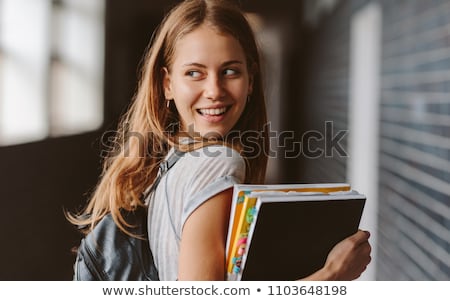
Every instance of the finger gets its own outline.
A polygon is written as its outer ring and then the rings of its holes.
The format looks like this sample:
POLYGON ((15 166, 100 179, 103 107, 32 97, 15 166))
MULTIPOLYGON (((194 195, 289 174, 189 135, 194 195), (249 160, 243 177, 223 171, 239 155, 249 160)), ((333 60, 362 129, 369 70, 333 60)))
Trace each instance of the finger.
POLYGON ((366 230, 358 229, 358 232, 356 233, 361 232, 365 233, 365 236, 366 234, 368 238, 369 238, 371 234, 370 233, 370 232, 366 230))
POLYGON ((358 230, 355 234, 351 236, 351 240, 357 245, 359 245, 363 243, 367 242, 370 236, 370 232, 361 230, 358 230))

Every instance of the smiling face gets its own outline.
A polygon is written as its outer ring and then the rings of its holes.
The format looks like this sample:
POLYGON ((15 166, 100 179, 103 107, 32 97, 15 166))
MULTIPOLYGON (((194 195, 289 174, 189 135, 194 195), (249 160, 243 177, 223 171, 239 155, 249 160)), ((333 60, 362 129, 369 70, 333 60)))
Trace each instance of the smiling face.
POLYGON ((172 66, 165 70, 164 89, 166 99, 173 99, 179 115, 183 131, 193 130, 205 138, 224 136, 230 131, 237 122, 245 108, 248 96, 252 91, 252 81, 247 66, 245 54, 239 42, 232 36, 228 34, 221 34, 205 25, 201 26, 183 37, 176 43, 172 66))

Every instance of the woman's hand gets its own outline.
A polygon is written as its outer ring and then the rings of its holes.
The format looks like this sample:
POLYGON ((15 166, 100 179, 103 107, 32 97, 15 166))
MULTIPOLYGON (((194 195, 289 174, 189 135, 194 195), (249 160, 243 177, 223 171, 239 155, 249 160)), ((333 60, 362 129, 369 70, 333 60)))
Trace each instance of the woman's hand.
POLYGON ((370 252, 371 254, 371 247, 368 240, 371 234, 367 231, 358 230, 358 232, 337 244, 330 252, 323 268, 328 270, 331 275, 334 275, 335 280, 353 280, 359 277, 371 261, 370 252))
POLYGON ((360 231, 338 243, 329 253, 325 264, 323 268, 310 276, 302 280, 353 280, 358 278, 366 268, 371 260, 370 254, 371 252, 371 247, 368 240, 371 234, 367 231, 358 230, 360 231))

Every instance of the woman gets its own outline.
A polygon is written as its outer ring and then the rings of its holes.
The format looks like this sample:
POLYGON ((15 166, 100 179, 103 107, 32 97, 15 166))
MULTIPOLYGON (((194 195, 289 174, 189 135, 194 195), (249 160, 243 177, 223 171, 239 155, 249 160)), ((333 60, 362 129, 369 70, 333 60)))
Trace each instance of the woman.
MULTIPOLYGON (((117 141, 122 141, 121 148, 105 160, 103 175, 86 209, 77 217, 71 219, 76 225, 89 225, 91 229, 109 211, 120 228, 124 223, 120 209, 130 210, 144 204, 140 198, 156 177, 158 164, 176 147, 187 152, 164 177, 146 201, 149 207, 148 225, 150 245, 161 280, 225 280, 225 248, 233 183, 263 183, 266 170, 268 142, 264 129, 266 114, 258 49, 251 28, 240 10, 228 1, 188 0, 179 4, 166 16, 156 34, 147 54, 139 87, 132 105, 122 120, 117 141), (137 132, 143 140, 131 139, 137 132)), ((330 253, 324 267, 305 279, 312 280, 349 280, 358 278, 370 260, 369 232, 359 231, 338 244, 330 253)))

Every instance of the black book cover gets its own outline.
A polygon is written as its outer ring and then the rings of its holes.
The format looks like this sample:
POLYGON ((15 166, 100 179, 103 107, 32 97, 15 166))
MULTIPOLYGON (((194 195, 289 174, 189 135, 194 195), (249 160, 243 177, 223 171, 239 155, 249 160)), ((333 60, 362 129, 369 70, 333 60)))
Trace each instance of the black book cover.
POLYGON ((242 273, 241 280, 268 280, 273 281, 296 280, 308 276, 323 267, 329 252, 336 244, 345 238, 357 232, 365 202, 365 197, 361 194, 359 199, 341 197, 337 199, 304 201, 306 200, 283 202, 284 201, 261 202, 253 231, 249 236, 251 242, 247 244, 247 250, 242 273))

